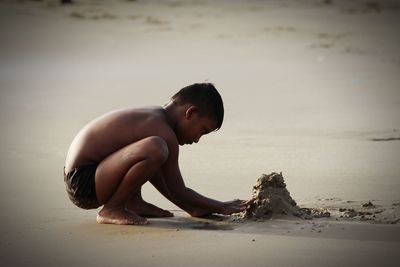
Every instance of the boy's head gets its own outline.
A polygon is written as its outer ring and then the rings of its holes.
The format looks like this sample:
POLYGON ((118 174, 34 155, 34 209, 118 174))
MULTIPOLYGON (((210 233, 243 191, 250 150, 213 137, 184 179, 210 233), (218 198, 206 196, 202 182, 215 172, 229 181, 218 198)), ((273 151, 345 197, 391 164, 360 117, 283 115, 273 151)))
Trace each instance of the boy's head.
POLYGON ((216 122, 218 130, 222 125, 224 114, 224 108, 222 99, 219 93, 215 87, 212 83, 197 83, 184 87, 173 96, 172 96, 171 100, 179 105, 188 104, 198 107, 199 115, 211 118, 216 122))

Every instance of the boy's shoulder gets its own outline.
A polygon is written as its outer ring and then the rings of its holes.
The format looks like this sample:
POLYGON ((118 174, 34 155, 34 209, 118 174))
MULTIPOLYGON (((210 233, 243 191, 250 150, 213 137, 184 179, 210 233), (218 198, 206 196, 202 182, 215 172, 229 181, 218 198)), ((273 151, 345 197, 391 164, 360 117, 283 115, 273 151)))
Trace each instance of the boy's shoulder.
POLYGON ((137 114, 143 119, 142 124, 145 129, 141 130, 148 131, 150 135, 158 135, 172 142, 176 142, 177 144, 177 139, 176 134, 174 130, 169 122, 164 108, 160 106, 151 106, 149 107, 134 109, 130 111, 133 115, 137 114))

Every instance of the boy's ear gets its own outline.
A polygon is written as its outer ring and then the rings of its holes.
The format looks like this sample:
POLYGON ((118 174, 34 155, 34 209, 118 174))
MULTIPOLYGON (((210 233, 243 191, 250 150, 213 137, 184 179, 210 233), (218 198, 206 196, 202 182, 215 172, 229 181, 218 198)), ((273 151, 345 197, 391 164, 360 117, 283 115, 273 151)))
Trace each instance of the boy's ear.
POLYGON ((188 106, 190 107, 186 110, 185 117, 187 119, 191 118, 194 114, 198 113, 198 108, 195 106, 188 106))

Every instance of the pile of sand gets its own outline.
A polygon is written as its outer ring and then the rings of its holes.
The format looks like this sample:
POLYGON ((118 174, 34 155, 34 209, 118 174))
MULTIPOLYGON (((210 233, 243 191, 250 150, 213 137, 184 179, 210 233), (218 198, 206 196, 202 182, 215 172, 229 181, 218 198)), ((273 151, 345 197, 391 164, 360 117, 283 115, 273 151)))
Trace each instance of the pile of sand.
POLYGON ((290 194, 286 187, 282 173, 276 173, 274 172, 268 175, 264 174, 258 179, 253 189, 252 196, 253 201, 243 212, 239 213, 239 219, 269 219, 274 217, 278 217, 283 215, 299 217, 305 219, 311 219, 315 217, 329 217, 330 215, 328 211, 323 209, 312 209, 300 208, 290 195, 290 194))
POLYGON ((268 175, 263 174, 258 179, 253 189, 252 196, 253 202, 247 206, 243 212, 239 213, 234 216, 233 220, 245 220, 249 219, 260 220, 284 217, 297 217, 303 219, 309 219, 325 217, 329 217, 336 220, 346 220, 369 221, 375 223, 395 224, 400 223, 400 203, 394 203, 389 207, 384 207, 381 205, 375 204, 370 201, 365 202, 349 201, 344 202, 339 199, 332 199, 333 203, 327 199, 322 203, 318 204, 317 208, 300 208, 292 197, 287 189, 282 173, 276 173, 274 172, 268 175))

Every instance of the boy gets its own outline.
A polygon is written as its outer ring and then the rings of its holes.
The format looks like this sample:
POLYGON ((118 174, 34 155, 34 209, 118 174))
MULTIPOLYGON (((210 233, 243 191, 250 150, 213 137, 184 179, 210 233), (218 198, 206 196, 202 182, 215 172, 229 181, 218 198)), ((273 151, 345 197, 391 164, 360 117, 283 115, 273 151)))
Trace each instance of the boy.
POLYGON ((169 217, 173 214, 143 200, 141 196, 141 186, 148 181, 162 194, 176 205, 193 216, 202 216, 213 213, 218 213, 227 215, 244 210, 247 202, 240 200, 222 202, 205 197, 186 187, 180 172, 178 163, 179 145, 197 143, 203 135, 219 129, 222 125, 224 112, 223 103, 220 95, 213 84, 207 83, 189 85, 182 89, 171 98, 170 102, 163 107, 150 107, 146 108, 117 110, 104 115, 91 122, 82 129, 73 140, 68 152, 64 169, 64 179, 69 197, 74 204, 85 209, 97 208, 103 205, 97 216, 97 223, 124 224, 148 224, 146 217, 169 217))

